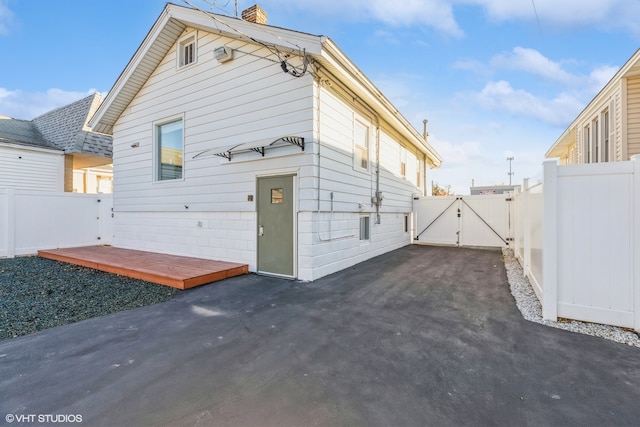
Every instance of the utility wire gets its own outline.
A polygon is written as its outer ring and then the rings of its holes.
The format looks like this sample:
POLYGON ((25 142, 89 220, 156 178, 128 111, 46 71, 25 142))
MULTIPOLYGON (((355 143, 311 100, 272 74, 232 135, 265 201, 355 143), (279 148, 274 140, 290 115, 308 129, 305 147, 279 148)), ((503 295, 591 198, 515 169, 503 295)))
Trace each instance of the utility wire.
POLYGON ((536 19, 537 24, 541 38, 544 41, 543 33, 542 30, 538 14, 535 2, 535 0, 532 0, 532 3, 534 12, 536 19))
POLYGON ((193 4, 188 0, 181 0, 188 6, 203 13, 215 21, 217 30, 222 31, 217 24, 221 24, 229 28, 237 33, 243 38, 248 39, 268 49, 271 53, 277 57, 283 71, 295 77, 301 77, 308 73, 313 74, 309 67, 314 61, 306 54, 306 50, 296 44, 262 28, 261 30, 297 48, 299 57, 303 58, 303 63, 301 67, 293 65, 286 59, 288 55, 281 52, 276 45, 272 45, 265 43, 250 36, 226 22, 220 19, 214 14, 208 12, 193 4))

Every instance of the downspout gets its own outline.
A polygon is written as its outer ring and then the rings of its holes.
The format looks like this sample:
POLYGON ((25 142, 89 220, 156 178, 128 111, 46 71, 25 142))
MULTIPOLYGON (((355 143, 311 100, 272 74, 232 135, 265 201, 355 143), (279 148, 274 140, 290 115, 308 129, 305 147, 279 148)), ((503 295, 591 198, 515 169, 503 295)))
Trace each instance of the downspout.
POLYGON ((330 80, 324 80, 316 74, 315 80, 317 84, 317 113, 316 126, 317 124, 316 138, 318 149, 317 153, 318 157, 317 164, 318 170, 317 193, 317 203, 316 214, 318 230, 318 237, 319 241, 324 242, 353 237, 355 234, 351 234, 335 237, 332 236, 332 223, 334 211, 334 193, 330 192, 330 214, 328 222, 329 230, 329 234, 327 238, 323 238, 320 233, 321 213, 321 142, 321 93, 323 84, 331 85, 330 80))
POLYGON ((317 209, 318 223, 320 215, 321 191, 321 145, 320 136, 321 132, 320 128, 321 122, 321 86, 322 82, 321 77, 316 74, 314 74, 317 86, 317 117, 316 122, 317 128, 315 132, 316 134, 316 139, 318 148, 317 151, 318 160, 317 161, 318 173, 317 192, 318 190, 317 199, 317 209))
MULTIPOLYGON (((423 155, 423 169, 421 172, 423 176, 423 195, 428 197, 429 193, 427 186, 427 157, 426 153, 422 153, 423 155)), ((428 136, 429 136, 427 127, 428 123, 428 119, 423 119, 423 137, 428 147, 428 136)))
POLYGON ((382 195, 380 191, 380 122, 378 117, 374 113, 374 117, 376 128, 376 190, 375 194, 376 202, 376 224, 381 224, 381 220, 380 207, 382 199, 382 195))
MULTIPOLYGON (((371 200, 376 207, 376 223, 381 224, 380 208, 382 196, 380 189, 380 120, 376 111, 359 98, 356 94, 338 80, 334 78, 338 87, 344 91, 347 95, 351 97, 350 101, 358 104, 370 113, 372 119, 376 128, 376 185, 375 192, 371 200)), ((331 71, 324 71, 330 76, 332 76, 331 71)), ((320 200, 318 198, 318 213, 319 211, 320 200)), ((344 95, 340 95, 346 100, 347 100, 344 95)), ((321 78, 319 83, 322 83, 321 78)))

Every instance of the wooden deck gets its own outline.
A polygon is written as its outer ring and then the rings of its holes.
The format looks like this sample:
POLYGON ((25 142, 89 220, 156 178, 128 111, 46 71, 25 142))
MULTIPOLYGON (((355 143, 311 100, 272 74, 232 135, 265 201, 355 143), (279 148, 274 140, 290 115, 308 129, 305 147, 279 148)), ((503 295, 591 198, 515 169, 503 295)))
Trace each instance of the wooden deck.
POLYGON ((186 289, 231 277, 248 273, 248 265, 196 258, 125 249, 108 246, 91 246, 38 251, 38 255, 45 258, 61 261, 125 276, 181 289, 186 289))

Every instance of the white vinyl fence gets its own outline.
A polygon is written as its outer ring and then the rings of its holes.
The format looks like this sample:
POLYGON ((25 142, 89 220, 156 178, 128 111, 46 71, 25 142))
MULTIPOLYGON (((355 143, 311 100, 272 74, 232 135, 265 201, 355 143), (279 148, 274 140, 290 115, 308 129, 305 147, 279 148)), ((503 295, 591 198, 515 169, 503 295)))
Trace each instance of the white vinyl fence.
POLYGON ((632 328, 640 332, 640 156, 634 156, 631 161, 624 162, 558 166, 556 161, 545 161, 542 182, 525 181, 523 190, 515 194, 515 252, 543 305, 543 318, 554 320, 560 317, 632 328))
POLYGON ((514 214, 512 210, 512 195, 508 194, 459 196, 427 197, 414 198, 414 216, 415 226, 414 243, 462 246, 507 247, 512 239, 512 218, 514 214))
POLYGON ((113 232, 112 208, 113 204, 112 194, 80 194, 6 188, 0 190, 0 257, 13 257, 17 255, 37 254, 37 250, 102 244, 111 244, 113 232))

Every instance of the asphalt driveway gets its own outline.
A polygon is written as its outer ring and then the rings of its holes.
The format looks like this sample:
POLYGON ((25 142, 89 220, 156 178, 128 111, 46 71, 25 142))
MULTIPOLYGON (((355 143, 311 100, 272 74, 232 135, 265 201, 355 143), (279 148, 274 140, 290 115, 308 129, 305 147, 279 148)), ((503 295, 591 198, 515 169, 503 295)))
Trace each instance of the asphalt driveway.
POLYGON ((54 419, 84 426, 290 426, 569 425, 637 425, 640 418, 640 349, 602 339, 568 332, 523 320, 509 291, 500 251, 420 246, 413 245, 394 251, 310 284, 249 275, 185 291, 168 302, 119 313, 0 342, 0 425, 40 425, 54 419))

